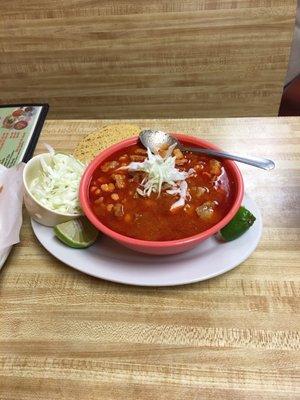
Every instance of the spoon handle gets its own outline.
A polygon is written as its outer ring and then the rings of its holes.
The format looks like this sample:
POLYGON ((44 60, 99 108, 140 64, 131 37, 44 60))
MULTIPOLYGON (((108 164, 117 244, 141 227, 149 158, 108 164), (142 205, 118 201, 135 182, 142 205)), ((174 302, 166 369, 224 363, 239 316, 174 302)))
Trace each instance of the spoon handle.
POLYGON ((256 157, 250 156, 252 157, 246 157, 226 152, 203 148, 187 147, 183 146, 185 147, 181 147, 182 150, 187 151, 191 151, 197 153, 210 155, 222 158, 225 158, 233 160, 250 165, 263 169, 267 170, 271 170, 275 168, 275 163, 271 160, 263 158, 256 157))

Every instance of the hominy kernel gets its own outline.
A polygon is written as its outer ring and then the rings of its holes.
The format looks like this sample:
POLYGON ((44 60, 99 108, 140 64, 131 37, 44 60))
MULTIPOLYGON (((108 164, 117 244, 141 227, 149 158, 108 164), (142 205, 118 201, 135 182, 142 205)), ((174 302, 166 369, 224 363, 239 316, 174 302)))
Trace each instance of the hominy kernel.
POLYGON ((136 155, 137 154, 147 155, 147 150, 146 149, 138 148, 135 150, 136 155))
POLYGON ((154 201, 150 199, 146 199, 145 198, 144 203, 147 207, 151 207, 155 206, 155 201, 154 201))
POLYGON ((192 205, 187 204, 184 206, 184 210, 186 214, 191 215, 194 213, 195 207, 192 205))
POLYGON ((173 153, 176 158, 176 159, 180 159, 184 157, 183 154, 180 149, 176 148, 173 150, 173 153))
POLYGON ((130 159, 135 162, 143 162, 145 160, 145 156, 139 155, 130 155, 130 159))
POLYGON ((102 184, 105 183, 106 179, 105 177, 99 177, 98 179, 97 177, 97 182, 98 184, 102 184))
POLYGON ((168 150, 169 146, 167 143, 165 143, 161 145, 160 150, 168 150))
POLYGON ((94 193, 95 193, 96 196, 100 195, 101 191, 99 188, 97 189, 96 189, 94 193))
POLYGON ((125 177, 123 175, 119 174, 115 174, 111 177, 115 180, 117 188, 121 189, 125 188, 126 184, 125 181, 125 177))
POLYGON ((107 207, 107 211, 111 212, 114 206, 112 205, 114 204, 108 204, 107 207))
POLYGON ((112 199, 116 201, 119 200, 119 195, 117 193, 113 193, 111 196, 112 199))
POLYGON ((124 220, 127 224, 128 223, 132 221, 132 216, 131 215, 127 213, 126 215, 125 213, 124 220))
POLYGON ((209 163, 210 165, 210 173, 213 175, 220 175, 221 173, 222 164, 218 161, 214 159, 212 159, 212 161, 211 159, 209 163))
POLYGON ((110 169, 114 169, 118 167, 119 163, 116 161, 109 161, 111 162, 106 162, 105 164, 101 166, 101 170, 104 172, 108 172, 110 169))
POLYGON ((97 189, 97 187, 96 186, 92 186, 90 189, 91 194, 92 193, 96 191, 97 189))
POLYGON ((103 203, 104 199, 104 197, 101 197, 95 200, 95 204, 98 204, 103 203))
POLYGON ((113 192, 115 188, 115 185, 112 183, 108 183, 110 184, 103 184, 101 185, 101 189, 105 192, 113 192))
POLYGON ((179 158, 181 159, 176 159, 175 162, 175 164, 180 166, 185 164, 188 163, 188 160, 184 158, 179 158))
POLYGON ((160 149, 159 148, 158 153, 163 159, 166 155, 167 153, 167 150, 160 149))
POLYGON ((118 203, 114 205, 114 213, 116 217, 122 217, 124 215, 124 211, 123 206, 121 203, 118 203))

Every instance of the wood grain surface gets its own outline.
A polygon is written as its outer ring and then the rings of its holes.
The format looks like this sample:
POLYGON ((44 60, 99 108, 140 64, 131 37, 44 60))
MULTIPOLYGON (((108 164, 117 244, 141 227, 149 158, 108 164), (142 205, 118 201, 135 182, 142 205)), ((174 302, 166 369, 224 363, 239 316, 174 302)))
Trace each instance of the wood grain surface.
POLYGON ((37 101, 50 103, 50 117, 55 118, 151 118, 259 116, 273 116, 277 115, 285 77, 294 27, 296 0, 103 0, 27 0, 1 1, 0 24, 0 48, 1 54, 0 73, 1 103, 9 103, 37 101))
MULTIPOLYGON (((269 172, 242 166, 247 191, 255 198, 263 214, 264 229, 262 239, 256 251, 242 265, 223 275, 210 280, 181 287, 159 288, 132 287, 99 280, 82 274, 62 264, 41 247, 35 238, 25 211, 20 243, 14 249, 0 275, 0 400, 77 400, 123 400, 177 399, 193 400, 228 399, 283 400, 300 398, 299 368, 299 344, 300 186, 300 118, 246 118, 241 119, 145 120, 139 122, 142 127, 155 127, 202 136, 230 150, 270 157, 276 161, 276 170, 269 172)), ((72 151, 80 137, 110 122, 106 121, 50 121, 45 124, 37 151, 43 151, 43 142, 47 142, 59 150, 72 151)))

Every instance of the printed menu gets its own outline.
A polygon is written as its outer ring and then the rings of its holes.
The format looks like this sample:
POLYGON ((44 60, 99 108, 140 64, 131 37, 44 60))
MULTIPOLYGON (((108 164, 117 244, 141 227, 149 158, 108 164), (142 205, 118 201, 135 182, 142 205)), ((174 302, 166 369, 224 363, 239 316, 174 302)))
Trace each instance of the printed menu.
POLYGON ((27 105, 5 106, 0 106, 0 164, 1 164, 8 168, 13 166, 22 161, 28 161, 34 150, 48 110, 48 104, 41 104, 39 105, 27 105))

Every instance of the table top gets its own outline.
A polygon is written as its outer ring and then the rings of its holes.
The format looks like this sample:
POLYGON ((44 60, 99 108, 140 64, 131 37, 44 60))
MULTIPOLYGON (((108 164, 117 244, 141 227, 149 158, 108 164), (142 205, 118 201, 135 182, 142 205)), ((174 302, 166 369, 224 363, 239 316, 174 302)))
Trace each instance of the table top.
MULTIPOLYGON (((82 274, 64 265, 49 254, 39 245, 33 234, 25 211, 20 243, 14 249, 0 274, 0 375, 1 399, 131 399, 250 399, 296 399, 300 384, 295 368, 299 355, 299 319, 296 314, 299 309, 300 217, 300 118, 245 118, 231 119, 135 120, 142 127, 158 127, 163 130, 182 131, 203 137, 233 151, 274 158, 277 169, 268 172, 241 165, 245 180, 246 189, 257 202, 263 214, 264 229, 260 245, 248 260, 234 270, 213 279, 185 286, 164 288, 132 287, 99 280, 82 274)), ((45 125, 36 152, 43 152, 43 143, 48 143, 58 150, 71 151, 82 136, 110 122, 97 120, 81 120, 62 121, 48 120, 45 125)))

